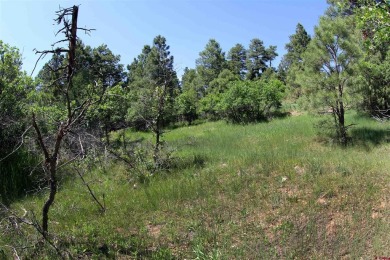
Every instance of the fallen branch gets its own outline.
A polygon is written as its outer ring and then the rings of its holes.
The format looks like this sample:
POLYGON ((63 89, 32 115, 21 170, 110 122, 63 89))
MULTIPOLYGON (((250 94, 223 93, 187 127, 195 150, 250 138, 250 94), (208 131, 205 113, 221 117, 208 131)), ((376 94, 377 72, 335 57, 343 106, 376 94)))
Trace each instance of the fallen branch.
POLYGON ((97 199, 95 195, 89 185, 85 180, 83 177, 83 176, 76 166, 75 169, 81 179, 83 183, 87 188, 90 194, 95 201, 99 206, 102 212, 104 213, 106 209, 105 205, 102 205, 105 204, 104 201, 104 197, 103 195, 103 204, 97 199))

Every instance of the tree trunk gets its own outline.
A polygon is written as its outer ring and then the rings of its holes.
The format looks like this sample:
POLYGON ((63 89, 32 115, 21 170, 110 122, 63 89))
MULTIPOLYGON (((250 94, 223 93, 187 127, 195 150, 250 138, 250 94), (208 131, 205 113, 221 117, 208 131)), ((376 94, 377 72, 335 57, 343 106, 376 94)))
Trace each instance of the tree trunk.
POLYGON ((347 134, 345 126, 345 122, 344 111, 343 102, 340 102, 340 114, 338 118, 339 129, 340 137, 340 141, 342 145, 346 146, 347 144, 347 134))
POLYGON ((339 109, 338 117, 338 121, 339 133, 340 143, 344 146, 348 145, 347 144, 347 134, 345 126, 345 111, 343 101, 343 87, 340 83, 339 85, 339 95, 338 97, 340 101, 338 103, 338 111, 339 109))
MULTIPOLYGON (((78 6, 73 6, 70 13, 72 16, 72 21, 70 30, 67 24, 61 31, 66 32, 67 39, 69 42, 69 50, 65 51, 68 53, 67 78, 67 86, 65 90, 66 103, 68 115, 66 123, 61 125, 58 130, 56 137, 54 148, 51 155, 45 143, 35 119, 35 114, 33 114, 33 126, 36 130, 38 142, 45 156, 45 164, 44 166, 49 175, 50 191, 49 197, 45 203, 42 210, 42 235, 47 239, 48 233, 49 210, 54 202, 57 191, 58 185, 56 177, 58 157, 63 138, 66 134, 71 126, 74 122, 74 116, 71 110, 71 101, 69 97, 69 91, 72 84, 72 79, 75 65, 75 61, 77 37, 76 35, 77 29, 78 6)), ((70 9, 64 9, 62 15, 59 15, 59 21, 62 21, 63 16, 67 15, 70 9)))
POLYGON ((109 134, 108 126, 106 124, 104 128, 104 129, 106 141, 107 146, 109 146, 110 145, 109 134))
POLYGON ((47 237, 48 231, 48 218, 49 210, 55 199, 55 196, 57 192, 57 182, 56 175, 57 159, 58 158, 54 157, 49 160, 47 169, 49 170, 50 176, 50 181, 49 179, 50 185, 50 192, 48 200, 45 203, 43 207, 42 214, 42 228, 43 236, 47 237))
POLYGON ((156 170, 157 169, 158 169, 160 165, 159 164, 160 157, 159 159, 160 142, 161 132, 159 127, 157 125, 157 130, 155 132, 156 137, 155 140, 155 144, 153 157, 156 170))

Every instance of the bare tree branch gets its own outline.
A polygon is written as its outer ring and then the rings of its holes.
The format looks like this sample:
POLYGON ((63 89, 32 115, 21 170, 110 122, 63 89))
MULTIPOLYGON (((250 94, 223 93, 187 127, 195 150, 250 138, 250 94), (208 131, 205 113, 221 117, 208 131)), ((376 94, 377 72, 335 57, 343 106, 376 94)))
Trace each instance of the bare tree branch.
POLYGON ((85 180, 82 173, 80 172, 78 168, 74 167, 74 168, 78 174, 83 183, 87 188, 90 194, 94 200, 99 206, 102 212, 104 213, 106 210, 105 206, 98 200, 92 190, 89 185, 85 180))
POLYGON ((4 157, 0 159, 0 162, 8 158, 9 157, 21 148, 21 147, 24 143, 24 135, 30 130, 32 126, 29 126, 23 133, 21 137, 21 141, 17 147, 10 153, 8 154, 4 157))
POLYGON ((37 139, 40 146, 44 154, 46 160, 50 158, 49 153, 43 141, 42 135, 40 129, 37 124, 36 121, 35 113, 33 113, 32 116, 32 124, 37 134, 37 139))

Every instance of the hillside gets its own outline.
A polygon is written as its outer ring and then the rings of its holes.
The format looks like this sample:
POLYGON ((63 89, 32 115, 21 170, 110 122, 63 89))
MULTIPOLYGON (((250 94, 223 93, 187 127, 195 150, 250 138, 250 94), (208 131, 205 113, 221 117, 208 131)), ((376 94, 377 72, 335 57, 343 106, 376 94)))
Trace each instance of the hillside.
MULTIPOLYGON (((87 170, 84 176, 98 199, 105 202, 106 210, 103 214, 80 179, 61 172, 62 179, 59 192, 51 214, 51 229, 58 238, 55 242, 64 247, 75 256, 83 258, 152 259, 320 259, 328 258, 347 259, 363 258, 371 259, 377 256, 390 256, 390 211, 390 197, 387 191, 390 179, 390 162, 389 157, 390 141, 389 123, 381 123, 349 113, 348 118, 357 124, 351 131, 353 143, 344 148, 317 140, 313 126, 315 119, 307 115, 292 116, 258 124, 234 125, 220 121, 182 127, 168 131, 163 137, 171 152, 171 170, 149 176, 140 176, 136 170, 128 168, 119 161, 110 164, 98 163, 91 171, 87 170)), ((55 251, 49 248, 44 252, 23 246, 40 237, 31 229, 21 229, 19 233, 8 233, 4 229, 0 238, 0 250, 12 255, 12 250, 5 245, 11 243, 20 245, 18 252, 29 258, 56 257, 55 251)), ((38 212, 45 199, 30 196, 13 204, 12 208, 16 211, 38 212)), ((145 133, 125 132, 126 139, 147 142, 151 136, 145 133)), ((120 138, 119 132, 112 136, 120 138)))

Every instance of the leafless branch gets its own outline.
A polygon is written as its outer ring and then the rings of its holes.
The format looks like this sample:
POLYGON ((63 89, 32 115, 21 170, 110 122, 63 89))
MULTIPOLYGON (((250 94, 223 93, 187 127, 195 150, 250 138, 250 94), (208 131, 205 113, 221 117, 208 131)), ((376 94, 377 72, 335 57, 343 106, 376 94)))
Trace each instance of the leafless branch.
POLYGON ((94 200, 99 206, 102 212, 104 213, 106 209, 104 205, 97 199, 94 193, 87 182, 85 180, 82 173, 81 173, 77 167, 74 167, 74 168, 78 174, 83 183, 87 188, 90 194, 94 200))
POLYGON ((32 76, 34 72, 39 61, 47 55, 45 53, 41 53, 36 62, 35 63, 34 67, 30 75, 31 76, 32 76))
MULTIPOLYGON (((55 244, 50 238, 48 234, 40 225, 38 221, 35 216, 34 212, 31 212, 33 220, 32 221, 32 226, 34 226, 37 232, 41 234, 44 241, 50 245, 56 252, 61 259, 67 259, 64 255, 60 248, 58 248, 55 244)), ((72 259, 70 252, 68 252, 65 248, 64 250, 69 258, 72 259)))
POLYGON ((60 40, 50 45, 53 47, 57 44, 63 42, 67 42, 67 39, 64 39, 60 40))
POLYGON ((75 156, 69 160, 62 164, 58 166, 57 165, 57 170, 64 167, 65 166, 72 163, 73 162, 80 156, 79 154, 75 156))
POLYGON ((14 260, 20 260, 20 258, 15 247, 8 245, 4 245, 7 247, 11 248, 13 252, 13 254, 14 260))
MULTIPOLYGON (((56 36, 61 32, 63 32, 66 28, 67 30, 67 26, 65 26, 63 27, 56 32, 55 35, 56 36)), ((64 42, 68 40, 67 39, 61 40, 51 45, 53 46, 57 43, 60 42, 64 42)))
POLYGON ((105 146, 106 150, 116 158, 122 161, 128 165, 131 168, 135 170, 139 173, 141 173, 141 170, 138 169, 135 164, 126 158, 120 155, 111 149, 110 149, 101 141, 93 135, 91 134, 86 134, 93 138, 96 142, 103 146, 105 146))
POLYGON ((42 150, 44 154, 46 160, 49 159, 49 154, 47 149, 43 141, 42 135, 40 129, 37 124, 36 121, 35 113, 33 113, 32 116, 32 124, 34 128, 36 131, 37 135, 37 139, 42 150))
POLYGON ((82 159, 85 157, 85 153, 83 145, 81 139, 80 134, 78 137, 80 146, 82 159))
POLYGON ((57 48, 53 50, 37 51, 36 49, 36 54, 45 54, 45 55, 50 53, 55 54, 66 53, 70 51, 67 49, 65 49, 60 47, 58 48, 57 48))
POLYGON ((89 33, 97 29, 93 29, 81 28, 79 27, 76 29, 84 31, 85 33, 89 35, 89 33))
MULTIPOLYGON (((27 214, 27 212, 23 207, 22 209, 24 212, 23 216, 21 217, 12 210, 4 205, 5 204, 0 203, 0 206, 4 212, 6 212, 8 216, 8 218, 10 217, 14 219, 19 223, 22 223, 33 226, 34 224, 33 222, 25 218, 27 214)), ((16 225, 17 227, 17 224, 16 225)))
POLYGON ((39 61, 44 58, 47 54, 51 53, 53 54, 57 54, 65 52, 68 52, 69 50, 61 48, 58 48, 54 50, 39 51, 35 49, 34 50, 36 54, 40 54, 40 55, 37 60, 31 73, 30 76, 32 76, 36 68, 39 61))
POLYGON ((24 135, 30 130, 32 126, 29 126, 23 133, 21 137, 21 141, 17 147, 10 153, 8 154, 4 157, 0 159, 0 162, 6 159, 20 149, 20 148, 24 143, 24 135))

